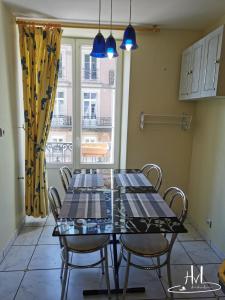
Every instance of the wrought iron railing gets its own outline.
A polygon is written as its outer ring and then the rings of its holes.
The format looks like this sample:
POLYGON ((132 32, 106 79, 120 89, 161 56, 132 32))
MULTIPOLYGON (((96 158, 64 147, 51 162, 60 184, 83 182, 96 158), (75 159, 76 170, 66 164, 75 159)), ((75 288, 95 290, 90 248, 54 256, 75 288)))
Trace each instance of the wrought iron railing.
POLYGON ((112 126, 112 118, 110 117, 99 117, 93 118, 84 116, 83 118, 82 116, 82 128, 87 128, 104 127, 108 127, 112 126))
MULTIPOLYGON (((81 144, 81 163, 109 163, 110 161, 111 145, 110 141, 109 143, 95 143, 88 145, 90 144, 81 144), (96 149, 95 145, 97 145, 96 149), (100 147, 101 149, 98 148, 100 147)), ((72 163, 72 152, 73 150, 72 143, 65 143, 49 142, 46 146, 46 159, 47 163, 51 163, 55 164, 59 163, 72 163)))
POLYGON ((72 127, 72 116, 66 115, 53 115, 53 117, 51 123, 51 127, 56 127, 54 128, 61 127, 59 128, 64 127, 62 128, 67 127, 72 127))
MULTIPOLYGON (((112 126, 112 118, 110 117, 95 117, 83 116, 82 119, 82 128, 87 128, 104 127, 108 127, 112 126)), ((52 119, 51 126, 53 128, 72 128, 72 116, 64 115, 54 115, 52 119)))

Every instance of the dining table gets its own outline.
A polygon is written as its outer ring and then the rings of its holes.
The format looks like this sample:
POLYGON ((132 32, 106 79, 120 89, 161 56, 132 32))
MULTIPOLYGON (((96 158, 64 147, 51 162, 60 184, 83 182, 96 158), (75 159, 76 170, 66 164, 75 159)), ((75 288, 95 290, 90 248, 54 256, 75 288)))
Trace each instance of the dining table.
MULTIPOLYGON (((108 234, 111 238, 110 240, 113 250, 113 264, 115 288, 110 290, 112 294, 118 294, 123 292, 119 280, 118 240, 118 236, 122 234, 151 234, 160 233, 164 234, 171 233, 183 233, 187 232, 186 228, 180 222, 176 215, 162 197, 154 188, 154 186, 141 170, 137 169, 74 169, 59 215, 56 225, 53 231, 53 236, 87 236, 108 234)), ((94 290, 84 290, 83 295, 108 294, 106 289, 98 289, 94 290)), ((140 292, 145 292, 145 287, 133 287, 127 289, 127 293, 140 292)))

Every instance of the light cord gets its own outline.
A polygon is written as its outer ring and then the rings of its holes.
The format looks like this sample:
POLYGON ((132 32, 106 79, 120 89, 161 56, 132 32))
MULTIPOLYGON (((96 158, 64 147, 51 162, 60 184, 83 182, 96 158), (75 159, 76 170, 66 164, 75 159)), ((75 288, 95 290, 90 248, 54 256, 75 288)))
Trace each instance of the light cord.
POLYGON ((129 21, 129 25, 131 25, 131 0, 130 1, 130 12, 129 21))
POLYGON ((110 23, 111 21, 110 26, 110 34, 112 34, 112 0, 111 1, 111 19, 110 23))
POLYGON ((101 0, 99 0, 99 33, 100 31, 100 24, 101 10, 101 0))

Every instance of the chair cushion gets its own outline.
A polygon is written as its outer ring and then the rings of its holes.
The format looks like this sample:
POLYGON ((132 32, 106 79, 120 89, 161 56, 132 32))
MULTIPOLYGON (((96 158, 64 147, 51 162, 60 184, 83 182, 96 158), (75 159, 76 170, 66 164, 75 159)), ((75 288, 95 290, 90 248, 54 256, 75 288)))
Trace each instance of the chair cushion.
POLYGON ((120 240, 124 247, 129 251, 135 253, 139 255, 143 255, 156 256, 164 253, 167 252, 167 251, 169 247, 169 243, 167 239, 161 234, 122 234, 120 240))
POLYGON ((88 236, 67 236, 66 239, 68 247, 69 248, 72 250, 77 251, 95 251, 93 250, 103 247, 108 241, 109 243, 109 236, 107 235, 100 235, 98 236, 94 235, 90 235, 88 236))

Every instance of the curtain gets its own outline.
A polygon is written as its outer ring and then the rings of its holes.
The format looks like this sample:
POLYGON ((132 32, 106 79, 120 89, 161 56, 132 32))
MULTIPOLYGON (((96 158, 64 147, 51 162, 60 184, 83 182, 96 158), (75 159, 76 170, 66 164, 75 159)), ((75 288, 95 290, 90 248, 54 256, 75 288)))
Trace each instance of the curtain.
POLYGON ((25 125, 25 204, 26 214, 36 217, 45 217, 48 213, 47 181, 46 174, 45 149, 50 128, 57 86, 60 54, 60 48, 62 32, 61 28, 43 27, 38 27, 26 25, 19 25, 19 34, 21 61, 22 66, 24 113, 25 125))

